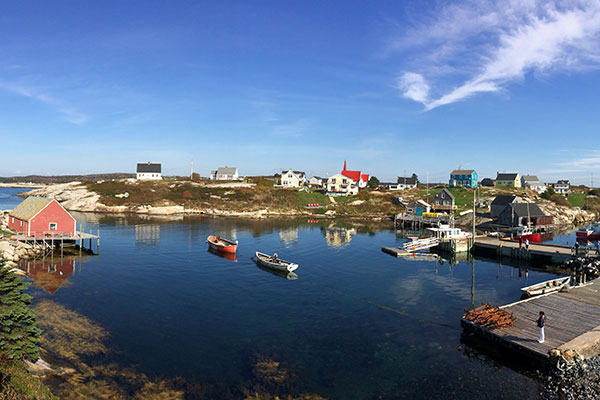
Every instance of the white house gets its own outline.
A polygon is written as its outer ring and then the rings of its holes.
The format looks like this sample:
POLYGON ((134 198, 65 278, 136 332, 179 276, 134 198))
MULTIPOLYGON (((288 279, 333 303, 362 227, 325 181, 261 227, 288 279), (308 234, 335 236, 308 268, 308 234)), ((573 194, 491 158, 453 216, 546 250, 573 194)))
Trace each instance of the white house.
POLYGON ((323 187, 325 183, 326 185, 327 179, 320 177, 316 176, 312 176, 309 181, 309 185, 312 187, 323 187))
POLYGON ((539 181, 538 176, 524 175, 521 178, 522 183, 522 187, 525 187, 530 189, 539 193, 541 193, 545 192, 547 188, 545 184, 539 181))
POLYGON ((137 163, 136 178, 139 180, 161 180, 162 178, 161 167, 161 163, 152 163, 148 161, 147 163, 137 163))
POLYGON ((417 178, 413 177, 397 177, 397 190, 399 190, 412 189, 417 187, 417 178))
POLYGON ((227 166, 223 168, 219 168, 215 171, 211 171, 210 178, 210 179, 215 180, 238 180, 239 178, 238 168, 228 167, 227 166))
POLYGON ((554 185, 554 189, 555 193, 563 195, 567 195, 571 193, 570 184, 569 180, 558 180, 554 185))
POLYGON ((303 187, 306 182, 306 174, 301 171, 294 171, 291 169, 288 171, 282 171, 281 178, 281 185, 284 187, 303 187))

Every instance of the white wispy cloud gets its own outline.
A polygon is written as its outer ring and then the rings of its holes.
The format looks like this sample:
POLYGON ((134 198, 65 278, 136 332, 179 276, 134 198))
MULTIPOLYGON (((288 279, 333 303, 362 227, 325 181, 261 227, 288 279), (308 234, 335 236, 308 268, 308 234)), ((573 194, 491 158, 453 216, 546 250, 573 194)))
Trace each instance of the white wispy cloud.
POLYGON ((57 111, 70 123, 79 125, 84 123, 89 119, 88 116, 78 110, 66 102, 50 95, 35 87, 25 85, 12 83, 0 82, 0 88, 4 90, 30 99, 34 101, 48 105, 57 111))
POLYGON ((411 70, 402 74, 397 81, 397 86, 403 97, 422 103, 427 110, 466 99, 477 94, 504 90, 510 83, 521 80, 529 73, 544 74, 600 67, 600 4, 598 0, 566 1, 557 2, 527 1, 506 3, 472 2, 449 6, 439 11, 439 17, 422 20, 402 38, 392 43, 389 48, 395 51, 412 52, 416 61, 407 66, 411 70), (433 82, 437 85, 436 96, 431 96, 433 82), (433 78, 432 84, 424 77, 428 74, 433 78))

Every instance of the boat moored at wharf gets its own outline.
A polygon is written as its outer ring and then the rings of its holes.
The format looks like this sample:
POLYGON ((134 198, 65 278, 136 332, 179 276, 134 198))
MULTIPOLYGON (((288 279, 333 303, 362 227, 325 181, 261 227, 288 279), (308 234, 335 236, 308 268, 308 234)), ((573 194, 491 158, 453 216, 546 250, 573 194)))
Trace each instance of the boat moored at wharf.
POLYGON ((579 229, 576 233, 576 239, 579 241, 593 241, 600 240, 600 223, 596 222, 596 223, 590 225, 586 227, 579 229))

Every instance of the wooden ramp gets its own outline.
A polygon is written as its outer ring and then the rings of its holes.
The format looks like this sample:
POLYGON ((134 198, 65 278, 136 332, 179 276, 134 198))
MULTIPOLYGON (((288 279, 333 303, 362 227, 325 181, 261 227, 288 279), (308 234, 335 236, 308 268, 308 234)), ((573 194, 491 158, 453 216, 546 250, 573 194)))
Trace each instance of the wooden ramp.
POLYGON ((548 358, 551 350, 559 348, 563 352, 567 350, 573 350, 586 357, 598 354, 600 339, 600 282, 596 280, 583 286, 572 288, 566 293, 555 293, 539 296, 501 307, 515 316, 516 320, 511 327, 494 329, 483 328, 475 325, 469 321, 462 319, 461 324, 468 329, 472 329, 478 333, 513 349, 537 358, 548 358), (539 333, 536 323, 540 311, 544 311, 546 315, 545 343, 538 343, 539 333))

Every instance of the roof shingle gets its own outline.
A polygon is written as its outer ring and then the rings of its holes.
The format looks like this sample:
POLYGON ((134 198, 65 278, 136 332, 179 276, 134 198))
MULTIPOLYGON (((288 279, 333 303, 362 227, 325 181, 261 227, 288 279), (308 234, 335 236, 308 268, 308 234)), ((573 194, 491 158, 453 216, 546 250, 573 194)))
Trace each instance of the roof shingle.
POLYGON ((53 199, 34 196, 29 196, 18 205, 11 211, 9 215, 22 220, 28 221, 45 207, 53 201, 53 199))

